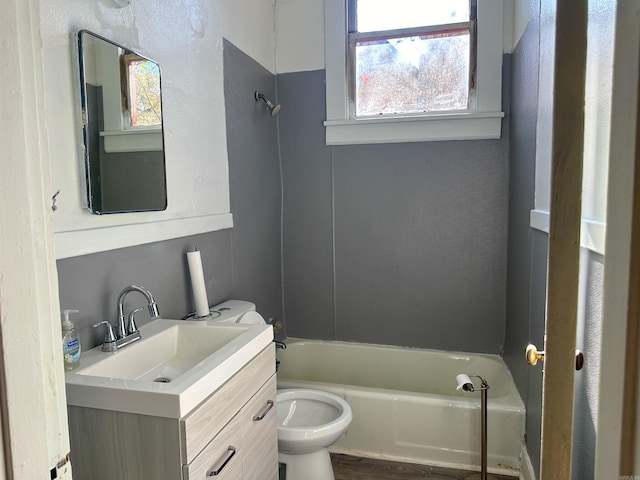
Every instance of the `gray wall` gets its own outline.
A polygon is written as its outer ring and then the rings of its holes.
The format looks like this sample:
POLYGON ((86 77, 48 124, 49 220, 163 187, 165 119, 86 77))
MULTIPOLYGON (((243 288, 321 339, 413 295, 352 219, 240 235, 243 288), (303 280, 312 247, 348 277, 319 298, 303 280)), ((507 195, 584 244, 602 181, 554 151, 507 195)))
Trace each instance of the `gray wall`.
MULTIPOLYGON (((194 310, 185 253, 196 245, 201 252, 209 302, 213 305, 229 298, 252 300, 265 317, 282 318, 280 215, 281 190, 278 158, 276 122, 253 100, 253 91, 259 88, 275 98, 275 77, 226 41, 224 51, 226 120, 228 128, 228 154, 229 158, 231 210, 234 216, 234 229, 226 230, 66 259, 57 261, 61 307, 81 310, 74 322, 80 334, 83 348, 88 349, 102 342, 102 334, 91 328, 91 324, 107 319, 115 322, 117 296, 120 290, 130 284, 142 284, 155 295, 163 317, 180 318, 194 310)), ((144 304, 144 299, 135 293, 128 297, 127 308, 144 304)), ((148 320, 147 312, 140 312, 139 324, 144 325, 148 320)))
POLYGON ((265 318, 282 318, 281 203, 281 190, 278 142, 277 119, 271 118, 262 102, 255 102, 254 90, 260 91, 273 101, 276 102, 276 77, 228 41, 224 39, 224 79, 227 137, 230 183, 230 199, 234 222, 232 234, 233 266, 232 290, 236 298, 252 300, 265 318))
POLYGON ((508 158, 509 136, 507 124, 501 140, 418 143, 329 147, 324 144, 325 91, 323 70, 278 75, 278 90, 283 109, 280 119, 284 196, 284 255, 285 311, 289 335, 456 350, 501 353, 505 326, 508 158))
MULTIPOLYGON (((508 319, 504 357, 508 363, 521 393, 525 398, 528 368, 522 361, 522 345, 529 341, 529 325, 531 288, 531 270, 537 262, 532 263, 532 253, 533 231, 530 227, 529 215, 534 206, 536 135, 538 100, 538 24, 536 16, 530 23, 512 55, 511 139, 509 193, 509 245, 507 294, 507 315, 508 319)), ((542 261, 546 266, 546 250, 542 261)), ((544 322, 544 316, 538 320, 544 322)))
POLYGON ((539 28, 538 17, 534 15, 511 57, 511 134, 509 190, 509 230, 507 284, 507 316, 505 346, 503 356, 510 369, 521 396, 527 408, 527 449, 535 468, 539 469, 540 446, 542 383, 542 367, 530 368, 524 360, 524 349, 529 342, 543 347, 546 295, 547 234, 530 229, 529 215, 534 206, 536 138, 536 131, 538 104, 539 28))
MULTIPOLYGON (((540 31, 538 18, 534 16, 512 55, 511 140, 509 195, 509 242, 507 294, 507 320, 504 358, 510 369, 527 409, 526 430, 527 448, 537 475, 539 474, 542 402, 542 366, 529 367, 524 360, 524 349, 529 342, 544 347, 548 234, 529 228, 529 212, 534 206, 536 131, 538 100, 539 40, 540 31)), ((595 443, 600 354, 600 333, 602 298, 603 256, 585 249, 580 249, 581 269, 577 340, 576 347, 585 353, 585 367, 575 375, 573 467, 572 476, 575 480, 594 479, 595 443)))
MULTIPOLYGON (((232 297, 231 278, 231 230, 216 232, 65 259, 57 261, 60 303, 62 309, 76 309, 81 312, 75 317, 74 324, 79 332, 83 349, 88 349, 102 343, 102 329, 98 332, 90 326, 99 321, 108 320, 115 324, 118 293, 127 285, 138 284, 148 288, 156 299, 162 316, 166 318, 181 318, 194 309, 185 254, 196 245, 201 252, 207 291, 210 304, 218 303, 232 297)), ((133 293, 127 296, 127 310, 146 304, 142 295, 133 293)), ((145 310, 138 313, 139 327, 148 322, 148 315, 145 310)))
POLYGON ((583 369, 575 373, 574 400, 574 428, 572 480, 594 480, 596 425, 598 405, 601 347, 602 307, 603 282, 604 278, 604 257, 596 253, 582 249, 580 259, 581 263, 580 296, 576 348, 582 350, 585 359, 583 369))

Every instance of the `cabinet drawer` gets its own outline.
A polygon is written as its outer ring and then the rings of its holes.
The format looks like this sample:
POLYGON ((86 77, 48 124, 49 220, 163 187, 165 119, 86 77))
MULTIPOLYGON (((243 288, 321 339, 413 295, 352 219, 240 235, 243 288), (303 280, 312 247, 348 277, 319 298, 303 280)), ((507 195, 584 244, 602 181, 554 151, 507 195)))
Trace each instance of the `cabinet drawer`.
POLYGON ((243 454, 242 435, 242 417, 238 415, 218 434, 190 464, 183 466, 183 480, 201 480, 213 478, 223 480, 236 480, 242 478, 242 458, 243 454))
POLYGON ((243 458, 243 480, 274 480, 278 479, 276 403, 276 378, 274 374, 251 400, 242 411, 243 433, 243 446, 245 454, 243 458))
POLYGON ((233 377, 209 397, 198 407, 180 421, 181 434, 183 439, 182 446, 182 463, 190 463, 208 442, 217 434, 254 394, 257 387, 264 384, 275 372, 275 348, 270 344, 233 377))

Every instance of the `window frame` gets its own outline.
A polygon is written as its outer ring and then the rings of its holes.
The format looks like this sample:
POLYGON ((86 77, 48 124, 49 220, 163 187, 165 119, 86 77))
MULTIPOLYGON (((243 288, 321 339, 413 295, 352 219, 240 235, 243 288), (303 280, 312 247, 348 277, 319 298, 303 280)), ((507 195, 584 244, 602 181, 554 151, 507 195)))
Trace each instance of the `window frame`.
MULTIPOLYGON (((164 148, 162 125, 129 127, 127 107, 128 87, 126 78, 129 69, 125 67, 123 57, 128 51, 123 48, 118 48, 116 52, 111 52, 100 57, 101 67, 107 72, 113 72, 108 76, 103 78, 103 129, 99 132, 104 141, 104 150, 108 153, 116 153, 136 151, 159 151, 164 148)), ((150 59, 140 56, 144 60, 150 59)))
POLYGON ((348 47, 347 58, 348 65, 347 74, 349 100, 349 118, 353 120, 357 119, 378 118, 391 118, 411 116, 419 117, 431 114, 467 113, 475 110, 476 95, 475 80, 477 64, 477 40, 476 36, 477 14, 477 0, 468 0, 470 7, 470 17, 468 21, 403 28, 359 32, 357 26, 357 0, 347 0, 347 43, 348 47), (453 30, 468 30, 470 46, 469 59, 469 69, 467 99, 467 108, 452 110, 436 110, 429 112, 406 112, 394 114, 356 115, 356 81, 357 61, 356 50, 358 41, 368 41, 381 39, 404 38, 449 32, 453 30))
MULTIPOLYGON (((137 84, 132 77, 133 75, 131 68, 132 64, 143 62, 150 62, 156 65, 160 73, 159 65, 154 61, 133 52, 123 51, 120 57, 120 77, 122 126, 122 130, 137 130, 144 131, 162 130, 162 115, 160 112, 161 120, 157 124, 145 125, 134 124, 135 110, 137 107, 137 99, 133 98, 131 88, 133 83, 137 84)), ((161 98, 160 101, 159 99, 161 109, 161 98)))
POLYGON ((351 114, 349 72, 349 31, 348 2, 354 0, 325 0, 325 51, 326 73, 326 144, 331 145, 388 143, 452 140, 500 139, 503 114, 501 110, 502 98, 503 12, 503 0, 482 0, 477 2, 475 90, 475 106, 471 102, 467 111, 421 113, 416 115, 383 116, 353 118, 351 114))

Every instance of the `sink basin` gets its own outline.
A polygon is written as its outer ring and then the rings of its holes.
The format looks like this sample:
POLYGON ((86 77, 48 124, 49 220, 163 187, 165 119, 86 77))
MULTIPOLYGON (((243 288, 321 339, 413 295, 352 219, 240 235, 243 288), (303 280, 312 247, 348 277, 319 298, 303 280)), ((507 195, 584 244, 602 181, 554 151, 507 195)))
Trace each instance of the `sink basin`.
POLYGON ((153 381, 157 381, 160 377, 166 384, 174 380, 241 334, 246 330, 226 327, 215 327, 199 324, 177 324, 170 327, 130 348, 124 347, 119 353, 78 371, 77 374, 102 377, 153 381))
POLYGON ((191 321, 158 319, 139 329, 142 339, 115 352, 102 352, 99 346, 82 354, 80 368, 66 373, 67 404, 71 405, 175 418, 181 418, 228 380, 257 354, 270 344, 273 338, 272 329, 267 325, 220 324, 212 321, 191 321))

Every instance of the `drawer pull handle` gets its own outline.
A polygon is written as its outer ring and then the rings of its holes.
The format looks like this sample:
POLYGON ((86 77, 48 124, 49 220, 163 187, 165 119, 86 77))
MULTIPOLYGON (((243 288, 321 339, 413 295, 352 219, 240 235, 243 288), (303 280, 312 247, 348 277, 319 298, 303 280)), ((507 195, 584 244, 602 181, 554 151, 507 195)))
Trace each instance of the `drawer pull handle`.
POLYGON ((227 451, 231 453, 228 456, 220 466, 217 470, 212 470, 207 473, 207 477, 215 476, 219 475, 227 465, 234 456, 236 453, 236 448, 232 446, 229 446, 227 451))
POLYGON ((252 421, 259 421, 263 420, 268 413, 273 407, 274 405, 274 401, 270 400, 267 401, 267 406, 263 412, 259 415, 254 417, 252 421))

